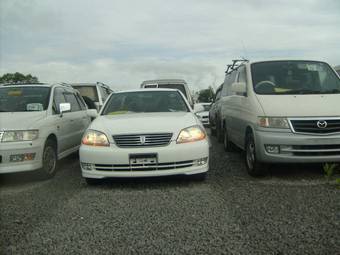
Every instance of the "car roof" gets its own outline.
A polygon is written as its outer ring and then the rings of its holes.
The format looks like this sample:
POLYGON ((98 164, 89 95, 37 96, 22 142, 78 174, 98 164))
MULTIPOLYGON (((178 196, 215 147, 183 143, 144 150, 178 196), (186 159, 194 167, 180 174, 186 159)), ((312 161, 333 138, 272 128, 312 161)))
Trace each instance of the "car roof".
POLYGON ((320 60, 306 59, 302 59, 286 58, 288 59, 282 58, 284 59, 266 59, 253 61, 249 61, 244 64, 248 64, 258 63, 267 62, 271 62, 288 61, 301 61, 320 62, 325 63, 325 61, 320 60))
POLYGON ((0 84, 0 87, 26 87, 24 86, 31 87, 51 87, 57 84, 40 83, 7 83, 5 84, 0 84))
POLYGON ((162 85, 169 84, 187 84, 185 80, 181 79, 156 79, 154 80, 147 80, 142 82, 142 85, 153 84, 158 84, 162 85))

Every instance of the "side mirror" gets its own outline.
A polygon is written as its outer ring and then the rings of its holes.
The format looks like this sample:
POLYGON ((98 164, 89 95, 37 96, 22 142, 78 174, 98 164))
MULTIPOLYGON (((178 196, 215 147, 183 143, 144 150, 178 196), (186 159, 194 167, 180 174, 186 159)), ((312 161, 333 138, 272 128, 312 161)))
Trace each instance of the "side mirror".
POLYGON ((61 117, 65 111, 66 112, 67 112, 71 110, 71 104, 69 103, 60 103, 59 106, 59 111, 61 117))
POLYGON ((87 114, 90 118, 91 116, 91 119, 95 119, 98 115, 98 113, 96 109, 89 109, 87 110, 87 114))
POLYGON ((236 82, 232 84, 232 92, 236 93, 238 95, 246 96, 247 91, 246 84, 245 82, 236 82))

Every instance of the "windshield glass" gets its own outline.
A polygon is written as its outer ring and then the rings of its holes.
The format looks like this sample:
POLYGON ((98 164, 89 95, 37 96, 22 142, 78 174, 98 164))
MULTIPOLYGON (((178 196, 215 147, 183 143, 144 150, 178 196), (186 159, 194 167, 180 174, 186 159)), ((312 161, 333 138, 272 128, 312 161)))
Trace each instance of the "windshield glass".
POLYGON ((49 87, 40 87, 27 86, 23 87, 4 87, 0 88, 0 112, 14 112, 35 111, 42 111, 47 109, 49 101, 50 89, 49 87))
POLYGON ((98 96, 97 90, 96 86, 72 86, 77 90, 78 90, 80 94, 82 97, 86 97, 90 99, 94 102, 98 102, 99 101, 98 96))
POLYGON ((340 93, 340 80, 328 65, 322 62, 306 61, 273 61, 271 62, 267 62, 255 63, 251 65, 252 76, 254 89, 257 94, 323 94, 340 93))
POLYGON ((104 109, 101 115, 109 115, 126 113, 131 112, 188 112, 189 110, 182 96, 176 91, 145 91, 141 92, 127 92, 112 94, 109 100, 106 104, 104 109))
POLYGON ((181 91, 186 98, 188 98, 188 97, 186 93, 185 88, 183 84, 159 84, 158 86, 159 88, 163 88, 176 89, 181 91))

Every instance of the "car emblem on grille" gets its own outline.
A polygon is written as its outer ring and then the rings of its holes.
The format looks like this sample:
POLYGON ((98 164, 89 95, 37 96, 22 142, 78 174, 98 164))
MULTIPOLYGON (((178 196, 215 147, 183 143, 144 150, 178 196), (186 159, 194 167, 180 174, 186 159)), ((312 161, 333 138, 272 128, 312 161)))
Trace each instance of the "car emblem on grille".
POLYGON ((319 120, 317 123, 317 127, 321 129, 323 129, 327 127, 327 122, 323 120, 319 120))
POLYGON ((145 144, 146 138, 145 136, 140 136, 140 142, 142 145, 145 144))

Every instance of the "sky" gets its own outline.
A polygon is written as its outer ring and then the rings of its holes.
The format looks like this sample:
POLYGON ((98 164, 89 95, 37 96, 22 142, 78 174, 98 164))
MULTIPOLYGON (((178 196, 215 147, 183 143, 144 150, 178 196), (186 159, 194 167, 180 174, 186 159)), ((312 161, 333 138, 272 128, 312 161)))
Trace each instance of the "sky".
POLYGON ((0 75, 10 72, 19 72, 36 76, 43 82, 103 82, 109 85, 115 90, 138 88, 143 80, 165 78, 181 78, 186 80, 193 91, 212 86, 216 88, 223 82, 225 69, 232 59, 243 57, 252 60, 279 59, 287 58, 321 60, 325 61, 332 65, 340 65, 340 0, 241 0, 237 1, 221 0, 145 0, 141 1, 125 0, 0 0, 0 75))

